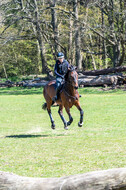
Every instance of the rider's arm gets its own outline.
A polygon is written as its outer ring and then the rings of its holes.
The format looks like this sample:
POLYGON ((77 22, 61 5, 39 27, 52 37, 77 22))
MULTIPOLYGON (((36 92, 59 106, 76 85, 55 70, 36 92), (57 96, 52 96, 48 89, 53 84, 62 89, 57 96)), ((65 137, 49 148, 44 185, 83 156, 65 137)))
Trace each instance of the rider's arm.
POLYGON ((69 62, 66 60, 64 60, 65 63, 67 68, 67 72, 69 70, 71 66, 69 62))
POLYGON ((54 71, 55 75, 60 77, 63 78, 63 76, 58 73, 57 70, 57 62, 55 65, 54 71))
POLYGON ((71 66, 69 62, 67 60, 68 68, 70 68, 70 66, 71 66))

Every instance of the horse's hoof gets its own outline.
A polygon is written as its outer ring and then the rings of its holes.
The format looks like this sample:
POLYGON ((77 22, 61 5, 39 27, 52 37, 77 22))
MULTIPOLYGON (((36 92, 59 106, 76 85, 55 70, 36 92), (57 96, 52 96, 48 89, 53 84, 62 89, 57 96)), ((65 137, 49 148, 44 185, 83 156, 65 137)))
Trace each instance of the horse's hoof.
POLYGON ((67 123, 67 127, 68 126, 71 124, 69 120, 67 123))
POLYGON ((82 127, 83 123, 84 122, 80 123, 79 121, 78 126, 81 127, 82 127))
POLYGON ((71 125, 72 121, 73 123, 73 118, 72 118, 67 122, 67 126, 71 125))
POLYGON ((52 129, 55 130, 55 126, 51 126, 52 129))
POLYGON ((55 125, 54 123, 51 127, 54 131, 55 128, 55 125))
POLYGON ((63 129, 68 130, 68 127, 66 126, 63 127, 65 128, 63 129))

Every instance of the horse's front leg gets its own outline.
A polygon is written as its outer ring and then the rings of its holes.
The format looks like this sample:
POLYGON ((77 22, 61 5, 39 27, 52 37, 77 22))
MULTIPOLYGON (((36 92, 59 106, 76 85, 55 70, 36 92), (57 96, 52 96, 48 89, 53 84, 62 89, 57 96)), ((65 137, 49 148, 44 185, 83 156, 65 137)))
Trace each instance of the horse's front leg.
POLYGON ((67 127, 69 124, 70 126, 73 121, 73 119, 70 112, 70 108, 69 107, 65 107, 67 113, 69 117, 69 121, 67 123, 67 127))
POLYGON ((59 106, 59 108, 58 112, 64 124, 64 129, 68 130, 67 123, 63 115, 63 106, 59 106))
POLYGON ((84 112, 81 107, 79 101, 77 101, 77 103, 75 105, 80 112, 80 120, 78 124, 79 127, 82 127, 83 123, 83 120, 84 112))
POLYGON ((51 113, 51 109, 48 109, 47 107, 47 109, 51 122, 52 125, 51 126, 52 129, 55 129, 55 126, 53 118, 51 113))

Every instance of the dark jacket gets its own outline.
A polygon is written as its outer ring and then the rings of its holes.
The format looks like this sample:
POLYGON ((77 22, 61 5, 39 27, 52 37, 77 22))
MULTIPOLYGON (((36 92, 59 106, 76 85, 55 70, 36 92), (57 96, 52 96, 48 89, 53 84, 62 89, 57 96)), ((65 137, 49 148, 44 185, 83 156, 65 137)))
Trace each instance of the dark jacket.
POLYGON ((59 77, 64 78, 64 77, 68 70, 69 66, 69 65, 68 61, 64 59, 62 63, 59 62, 59 60, 57 60, 55 66, 54 71, 55 75, 59 77))

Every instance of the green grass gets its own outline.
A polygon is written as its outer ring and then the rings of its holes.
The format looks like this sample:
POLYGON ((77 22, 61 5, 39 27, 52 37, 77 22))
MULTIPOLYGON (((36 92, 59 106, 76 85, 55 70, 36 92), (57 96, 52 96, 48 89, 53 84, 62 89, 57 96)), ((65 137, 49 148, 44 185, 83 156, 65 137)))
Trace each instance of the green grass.
MULTIPOLYGON (((56 130, 52 130, 49 118, 47 112, 41 109, 41 106, 44 101, 42 94, 42 88, 35 89, 35 88, 30 89, 18 88, 3 89, 0 89, 0 170, 12 172, 19 175, 35 177, 58 177, 91 171, 105 169, 122 167, 126 167, 126 91, 117 90, 106 92, 100 91, 100 89, 88 88, 80 89, 79 91, 82 95, 80 102, 85 114, 84 124, 81 129, 77 125, 80 116, 78 111, 74 106, 71 110, 72 115, 74 120, 68 131, 64 130, 63 124, 57 112, 58 107, 52 108, 52 113, 55 120, 56 130)), ((64 110, 64 115, 68 120, 68 118, 64 110)))

